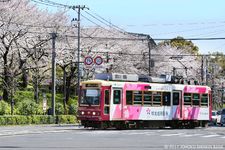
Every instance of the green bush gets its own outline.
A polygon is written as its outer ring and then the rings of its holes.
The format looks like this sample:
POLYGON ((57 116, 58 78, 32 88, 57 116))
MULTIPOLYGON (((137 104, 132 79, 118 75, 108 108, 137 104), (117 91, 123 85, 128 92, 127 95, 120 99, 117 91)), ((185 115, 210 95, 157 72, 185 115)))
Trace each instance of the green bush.
POLYGON ((11 109, 10 105, 6 102, 2 100, 0 100, 0 115, 9 115, 11 113, 11 109))
POLYGON ((16 104, 19 102, 33 100, 34 98, 34 92, 32 91, 17 91, 14 96, 15 105, 16 104))
POLYGON ((73 97, 75 98, 70 98, 67 104, 70 105, 74 104, 77 105, 78 103, 78 96, 73 97))
POLYGON ((69 111, 68 113, 72 115, 76 115, 78 109, 77 105, 78 106, 77 102, 78 104, 78 98, 76 95, 76 97, 72 99, 73 98, 69 99, 68 103, 68 107, 69 111))
POLYGON ((4 116, 0 116, 0 125, 6 125, 7 123, 7 121, 4 116))
POLYGON ((72 124, 77 122, 77 120, 75 116, 73 115, 58 115, 56 121, 56 123, 61 124, 72 124))
POLYGON ((66 124, 72 124, 77 123, 77 120, 75 116, 71 115, 61 115, 53 117, 54 116, 45 115, 41 115, 27 116, 17 115, 9 116, 5 115, 7 116, 0 116, 0 125, 16 125, 33 124, 66 124))
POLYGON ((63 115, 64 113, 64 108, 62 103, 56 103, 55 107, 55 111, 56 115, 63 115))
POLYGON ((27 101, 23 101, 17 104, 19 105, 17 105, 18 113, 21 115, 34 115, 38 114, 39 110, 39 105, 34 102, 35 101, 25 100, 27 101))
MULTIPOLYGON (((63 94, 56 94, 55 97, 55 102, 58 103, 62 103, 63 101, 63 94)), ((52 94, 50 93, 46 93, 47 103, 48 106, 51 106, 51 102, 52 94)))
POLYGON ((69 110, 69 114, 72 115, 76 115, 78 108, 76 104, 72 104, 68 106, 69 110))

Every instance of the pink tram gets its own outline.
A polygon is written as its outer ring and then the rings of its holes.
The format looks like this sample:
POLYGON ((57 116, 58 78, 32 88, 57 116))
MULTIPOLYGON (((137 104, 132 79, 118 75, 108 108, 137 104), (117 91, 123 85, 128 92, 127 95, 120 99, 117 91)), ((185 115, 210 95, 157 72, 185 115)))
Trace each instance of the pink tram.
POLYGON ((140 79, 138 75, 119 74, 106 74, 98 79, 85 81, 81 83, 81 98, 79 102, 78 114, 78 118, 83 126, 86 127, 102 128, 102 129, 114 127, 120 129, 133 128, 157 127, 161 128, 168 126, 175 128, 193 128, 199 126, 206 126, 211 118, 212 105, 211 96, 211 89, 207 86, 195 85, 167 83, 140 82, 140 79))

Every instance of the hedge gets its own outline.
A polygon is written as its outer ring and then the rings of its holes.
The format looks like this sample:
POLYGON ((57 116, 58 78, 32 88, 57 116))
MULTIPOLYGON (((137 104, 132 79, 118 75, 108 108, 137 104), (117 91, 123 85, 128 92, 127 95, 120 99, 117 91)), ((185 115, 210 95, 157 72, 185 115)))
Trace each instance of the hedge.
POLYGON ((8 116, 10 115, 6 115, 4 116, 0 116, 0 125, 19 125, 36 124, 74 124, 78 122, 75 116, 73 115, 59 115, 54 117, 49 115, 38 115, 28 116, 20 115, 16 115, 8 116))

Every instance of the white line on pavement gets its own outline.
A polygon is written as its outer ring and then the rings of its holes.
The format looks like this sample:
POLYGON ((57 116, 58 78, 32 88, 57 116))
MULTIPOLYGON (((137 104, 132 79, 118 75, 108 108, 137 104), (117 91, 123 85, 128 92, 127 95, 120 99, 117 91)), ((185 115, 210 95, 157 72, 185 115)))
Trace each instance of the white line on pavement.
POLYGON ((164 134, 160 136, 176 136, 184 134, 185 133, 178 133, 176 134, 164 134))
POLYGON ((212 137, 216 137, 221 135, 215 134, 214 135, 210 135, 202 136, 201 137, 207 138, 212 137))

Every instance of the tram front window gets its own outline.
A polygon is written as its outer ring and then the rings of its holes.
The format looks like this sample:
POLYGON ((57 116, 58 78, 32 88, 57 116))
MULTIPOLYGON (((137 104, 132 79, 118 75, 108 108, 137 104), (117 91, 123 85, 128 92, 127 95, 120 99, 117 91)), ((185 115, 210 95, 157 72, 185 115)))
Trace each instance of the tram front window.
POLYGON ((99 105, 100 101, 100 90, 96 89, 84 89, 83 91, 82 89, 81 102, 79 103, 86 105, 99 105))

